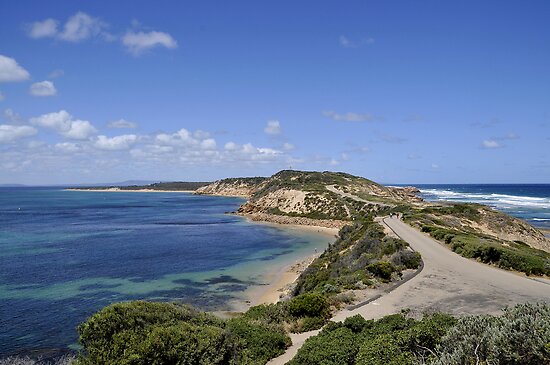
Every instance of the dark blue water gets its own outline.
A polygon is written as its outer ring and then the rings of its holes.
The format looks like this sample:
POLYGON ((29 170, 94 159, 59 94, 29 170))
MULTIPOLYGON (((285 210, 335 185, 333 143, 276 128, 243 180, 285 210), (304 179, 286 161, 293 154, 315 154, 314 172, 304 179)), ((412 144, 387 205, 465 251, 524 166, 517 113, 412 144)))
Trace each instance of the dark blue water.
POLYGON ((77 341, 75 327, 100 308, 113 302, 137 299, 180 301, 206 309, 228 309, 230 300, 239 297, 250 285, 262 283, 266 268, 294 255, 303 255, 305 250, 320 246, 327 238, 313 234, 299 234, 248 222, 238 217, 225 214, 236 209, 243 201, 236 198, 210 197, 176 193, 124 193, 68 191, 40 188, 1 188, 0 194, 0 354, 25 353, 31 349, 66 348, 77 341))
POLYGON ((525 220, 537 228, 550 229, 550 184, 479 184, 457 185, 432 185, 415 185, 421 190, 423 198, 430 201, 440 201, 442 200, 464 202, 473 202, 487 205, 511 215, 525 220))

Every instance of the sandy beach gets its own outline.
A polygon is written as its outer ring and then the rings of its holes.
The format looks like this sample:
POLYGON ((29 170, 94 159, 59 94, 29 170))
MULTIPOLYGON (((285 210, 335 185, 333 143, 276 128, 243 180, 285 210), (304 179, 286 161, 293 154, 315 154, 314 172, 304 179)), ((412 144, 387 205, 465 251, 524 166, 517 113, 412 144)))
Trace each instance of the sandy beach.
MULTIPOLYGON (((297 257, 291 262, 287 262, 282 265, 275 266, 269 272, 264 275, 268 285, 255 285, 246 290, 242 299, 237 299, 229 303, 235 312, 243 312, 252 306, 263 304, 276 303, 283 297, 287 296, 292 288, 292 284, 297 280, 300 275, 325 249, 325 247, 319 247, 303 256, 297 257)), ((291 225, 267 222, 260 222, 248 220, 257 224, 267 225, 286 230, 290 232, 295 231, 320 233, 327 238, 327 243, 331 243, 335 241, 337 237, 339 229, 315 226, 311 226, 291 225)))

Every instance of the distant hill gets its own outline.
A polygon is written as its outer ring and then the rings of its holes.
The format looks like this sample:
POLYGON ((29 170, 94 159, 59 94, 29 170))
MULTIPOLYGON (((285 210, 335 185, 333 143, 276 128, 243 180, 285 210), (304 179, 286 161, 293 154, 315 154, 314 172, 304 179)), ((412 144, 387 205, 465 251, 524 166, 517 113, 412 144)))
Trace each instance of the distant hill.
POLYGON ((312 172, 288 170, 283 170, 268 178, 237 178, 220 180, 197 190, 197 194, 222 195, 230 196, 235 195, 249 198, 248 202, 241 206, 239 212, 247 214, 262 213, 319 219, 329 219, 345 221, 354 220, 357 215, 379 210, 384 207, 413 202, 421 200, 410 190, 386 187, 364 178, 340 172, 312 172))
POLYGON ((167 191, 194 191, 199 188, 210 184, 210 182, 159 182, 143 185, 139 185, 135 184, 131 185, 112 185, 78 186, 71 187, 71 189, 80 190, 111 190, 134 191, 144 190, 167 191))

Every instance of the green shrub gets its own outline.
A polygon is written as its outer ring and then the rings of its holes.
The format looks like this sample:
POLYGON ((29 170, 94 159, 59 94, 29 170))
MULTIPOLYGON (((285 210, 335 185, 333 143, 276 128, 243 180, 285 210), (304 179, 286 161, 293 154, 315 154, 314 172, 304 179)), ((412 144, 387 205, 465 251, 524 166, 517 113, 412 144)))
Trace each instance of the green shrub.
POLYGON ((502 317, 486 316, 474 316, 461 318, 442 340, 437 349, 439 358, 434 364, 441 365, 458 365, 470 363, 529 365, 527 364, 550 364, 550 354, 548 350, 550 339, 550 307, 546 304, 521 304, 511 308, 505 309, 502 317))
POLYGON ((268 323, 271 313, 277 311, 268 306, 253 310, 250 316, 258 319, 244 317, 225 321, 187 306, 168 303, 154 303, 138 301, 111 305, 95 314, 79 327, 80 341, 85 351, 76 362, 83 365, 116 364, 126 365, 171 364, 263 364, 271 358, 281 354, 290 344, 290 339, 285 333, 281 325, 268 323))
POLYGON ((248 319, 255 320, 268 324, 281 324, 286 321, 290 320, 290 316, 288 312, 288 303, 283 301, 272 304, 263 304, 249 308, 247 312, 243 316, 248 319))
POLYGON ((355 364, 362 365, 411 365, 416 364, 416 359, 411 352, 403 352, 394 337, 389 334, 382 334, 363 343, 357 355, 357 359, 355 364))
POLYGON ((289 314, 295 317, 315 317, 328 318, 330 315, 330 309, 329 304, 327 300, 323 295, 315 293, 307 293, 299 295, 293 298, 289 301, 288 306, 289 314))
POLYGON ((396 271, 396 268, 389 262, 384 261, 380 261, 369 265, 365 268, 374 275, 381 278, 384 281, 390 281, 391 279, 392 273, 396 271))
POLYGON ((327 321, 327 319, 322 317, 303 317, 296 320, 292 322, 290 329, 291 333, 299 333, 306 332, 322 328, 327 321))
POLYGON ((287 365, 310 365, 314 364, 333 365, 337 365, 354 364, 356 355, 359 348, 359 344, 358 337, 348 328, 344 327, 340 327, 330 331, 324 331, 317 336, 309 338, 299 350, 297 354, 287 365))
POLYGON ((228 320, 226 329, 232 335, 237 338, 237 347, 236 364, 264 364, 270 359, 281 355, 291 344, 290 338, 286 335, 282 327, 274 325, 268 325, 261 323, 252 323, 240 318, 228 320))
POLYGON ((344 320, 343 325, 347 328, 348 328, 354 333, 358 333, 362 332, 365 328, 367 328, 372 321, 368 321, 364 319, 361 315, 357 314, 357 315, 349 317, 344 320))

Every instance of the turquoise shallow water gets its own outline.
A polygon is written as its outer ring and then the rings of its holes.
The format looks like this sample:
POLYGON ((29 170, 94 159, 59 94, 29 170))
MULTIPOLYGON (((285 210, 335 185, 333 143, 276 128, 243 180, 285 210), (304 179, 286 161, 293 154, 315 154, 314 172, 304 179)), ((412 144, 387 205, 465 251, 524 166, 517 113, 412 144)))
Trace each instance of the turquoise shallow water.
POLYGON ((229 309, 229 301, 241 297, 250 286, 266 283, 267 273, 275 266, 291 262, 297 257, 312 253, 315 248, 323 249, 329 240, 324 235, 287 230, 249 222, 239 217, 223 214, 235 210, 244 201, 236 198, 198 196, 181 193, 121 193, 68 191, 44 188, 2 188, 0 194, 0 355, 48 349, 67 349, 77 342, 76 326, 100 308, 113 302, 138 299, 186 302, 206 310, 229 309))

